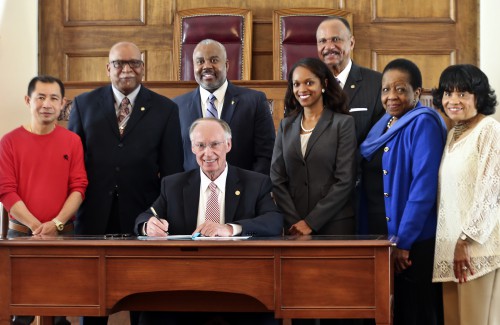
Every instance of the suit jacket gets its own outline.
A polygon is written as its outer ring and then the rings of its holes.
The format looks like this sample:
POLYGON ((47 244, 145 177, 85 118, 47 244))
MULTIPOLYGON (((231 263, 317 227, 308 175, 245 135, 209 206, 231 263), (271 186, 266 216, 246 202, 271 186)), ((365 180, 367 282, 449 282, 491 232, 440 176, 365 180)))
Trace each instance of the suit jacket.
POLYGON ((359 66, 353 63, 345 84, 343 88, 349 99, 348 107, 352 116, 354 117, 356 129, 356 136, 358 145, 363 142, 373 125, 382 117, 385 112, 381 102, 381 84, 382 74, 378 72, 359 66))
POLYGON ((285 220, 285 230, 303 218, 312 229, 314 234, 352 234, 354 230, 354 214, 351 199, 354 187, 356 142, 354 121, 352 117, 348 115, 336 113, 329 109, 325 109, 312 133, 308 142, 304 157, 301 151, 300 133, 302 112, 295 116, 286 117, 281 121, 274 149, 270 175, 273 183, 273 193, 277 204, 284 214, 285 220))
POLYGON ((118 195, 118 212, 120 216, 120 225, 123 232, 133 232, 135 217, 153 202, 160 193, 160 177, 182 171, 183 158, 177 105, 170 100, 149 90, 142 86, 136 98, 132 112, 122 137, 120 138, 111 85, 77 96, 74 100, 69 122, 68 128, 78 134, 82 139, 89 184, 84 201, 77 214, 76 232, 80 234, 104 234, 109 217, 114 197, 118 195))
MULTIPOLYGON (((226 182, 225 203, 225 223, 234 223, 242 225, 242 235, 261 236, 276 236, 282 234, 283 218, 271 197, 272 186, 268 176, 229 165, 226 182)), ((162 180, 161 193, 153 205, 159 216, 166 219, 169 223, 169 233, 174 235, 179 234, 190 234, 196 229, 200 194, 200 168, 166 177, 162 180)), ((142 228, 142 224, 153 215, 148 209, 136 218, 136 234, 142 228)))
MULTIPOLYGON (((236 86, 229 82, 228 83, 223 106, 221 119, 227 122, 231 128, 232 134, 232 149, 227 155, 227 161, 231 165, 269 175, 269 171, 275 137, 275 128, 267 99, 264 93, 250 89, 236 86)), ((199 168, 194 155, 191 150, 191 142, 189 136, 189 128, 194 121, 202 116, 200 92, 198 87, 193 91, 173 99, 179 107, 179 112, 184 152, 184 170, 190 170, 199 168)))

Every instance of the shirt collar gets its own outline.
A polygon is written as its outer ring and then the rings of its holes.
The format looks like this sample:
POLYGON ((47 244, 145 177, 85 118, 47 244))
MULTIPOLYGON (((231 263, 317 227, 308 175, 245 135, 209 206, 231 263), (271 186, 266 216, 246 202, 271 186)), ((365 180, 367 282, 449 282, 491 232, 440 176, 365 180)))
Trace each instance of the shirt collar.
POLYGON ((120 104, 124 97, 127 97, 129 100, 132 107, 134 106, 135 100, 141 88, 141 84, 128 95, 126 96, 122 93, 116 88, 112 84, 112 90, 114 95, 115 103, 116 103, 120 104))
MULTIPOLYGON (((218 178, 213 181, 217 186, 222 193, 226 192, 225 191, 226 182, 228 170, 228 167, 227 162, 224 170, 218 178)), ((209 185, 212 181, 204 174, 201 168, 200 167, 201 189, 204 191, 206 191, 209 185)))
POLYGON ((352 61, 349 57, 349 61, 347 65, 336 77, 340 82, 341 87, 344 88, 344 84, 345 85, 350 71, 352 66, 352 61))
MULTIPOLYGON (((213 92, 213 94, 216 98, 217 99, 218 103, 222 103, 224 99, 225 93, 227 89, 228 85, 228 83, 227 78, 224 83, 217 89, 213 92)), ((211 93, 202 87, 200 85, 200 96, 202 103, 206 104, 211 93)))

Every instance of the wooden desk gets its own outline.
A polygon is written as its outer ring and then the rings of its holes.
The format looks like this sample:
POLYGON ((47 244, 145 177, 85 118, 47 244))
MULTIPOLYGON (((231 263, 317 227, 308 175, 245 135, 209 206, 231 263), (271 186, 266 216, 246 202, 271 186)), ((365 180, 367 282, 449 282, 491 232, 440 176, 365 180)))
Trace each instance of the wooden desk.
POLYGON ((231 311, 274 311, 276 318, 375 318, 378 324, 391 324, 392 284, 391 242, 375 237, 351 237, 315 236, 311 238, 284 238, 254 239, 242 241, 148 241, 133 239, 107 239, 94 237, 36 238, 0 239, 0 324, 10 324, 10 315, 35 315, 100 316, 123 310, 231 311))

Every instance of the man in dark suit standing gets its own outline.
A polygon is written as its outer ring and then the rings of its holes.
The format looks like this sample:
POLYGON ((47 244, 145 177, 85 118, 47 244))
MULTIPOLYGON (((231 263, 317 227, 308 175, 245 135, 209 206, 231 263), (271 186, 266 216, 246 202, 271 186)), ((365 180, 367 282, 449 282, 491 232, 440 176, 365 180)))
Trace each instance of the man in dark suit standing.
MULTIPOLYGON (((161 194, 149 209, 138 216, 136 220, 136 233, 148 236, 166 236, 198 232, 205 236, 217 236, 221 237, 241 235, 246 236, 276 236, 282 234, 283 218, 271 197, 272 186, 269 177, 258 173, 231 166, 226 163, 226 156, 233 148, 231 138, 231 130, 225 121, 213 118, 203 118, 195 121, 189 131, 192 152, 199 167, 193 170, 165 177, 162 181, 161 194)), ((144 312, 141 317, 141 324, 204 324, 214 318, 223 318, 230 324, 278 324, 271 313, 220 314, 204 313, 158 313, 144 312)))
POLYGON ((82 234, 132 233, 136 216, 150 205, 159 194, 161 177, 182 171, 182 152, 177 105, 170 100, 149 90, 141 85, 144 74, 144 64, 141 59, 141 52, 134 43, 121 42, 114 45, 110 50, 107 70, 112 84, 78 96, 74 99, 68 127, 82 138, 89 181, 86 198, 77 215, 76 232, 82 234))
POLYGON ((184 170, 190 170, 198 167, 191 151, 191 145, 189 137, 189 126, 197 119, 203 117, 212 117, 219 118, 227 122, 232 128, 234 149, 228 155, 227 160, 231 165, 269 175, 271 160, 275 137, 275 130, 267 99, 264 93, 250 89, 236 86, 227 80, 228 63, 226 51, 223 45, 216 41, 208 39, 200 42, 196 47, 193 53, 194 76, 199 86, 193 91, 173 99, 179 107, 179 111, 184 152, 184 170))
POLYGON ((371 128, 385 112, 381 102, 381 73, 356 65, 350 58, 351 51, 354 49, 355 41, 348 21, 342 17, 334 16, 328 18, 321 22, 317 29, 316 35, 319 58, 331 69, 344 91, 348 96, 348 105, 349 111, 354 118, 355 123, 358 146, 363 142, 371 128))
MULTIPOLYGON (((89 183, 85 200, 77 213, 76 226, 76 233, 81 234, 132 233, 136 216, 149 206, 159 194, 161 177, 182 171, 183 158, 177 105, 165 97, 151 91, 141 85, 144 74, 144 63, 141 59, 141 52, 135 44, 128 42, 119 42, 110 49, 107 72, 112 84, 78 96, 74 99, 69 121, 68 128, 78 134, 82 140, 89 183)), ((83 324, 107 324, 107 317, 83 317, 83 324)))

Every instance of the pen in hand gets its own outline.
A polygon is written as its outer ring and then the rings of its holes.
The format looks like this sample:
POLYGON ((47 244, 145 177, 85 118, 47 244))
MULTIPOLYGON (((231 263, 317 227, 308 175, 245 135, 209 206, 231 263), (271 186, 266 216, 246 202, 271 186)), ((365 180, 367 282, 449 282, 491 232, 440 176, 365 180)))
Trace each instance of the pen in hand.
MULTIPOLYGON (((153 214, 155 218, 161 222, 161 219, 156 212, 156 210, 152 207, 150 207, 150 209, 153 214)), ((168 231, 166 231, 164 232, 168 235, 169 234, 168 231)))

